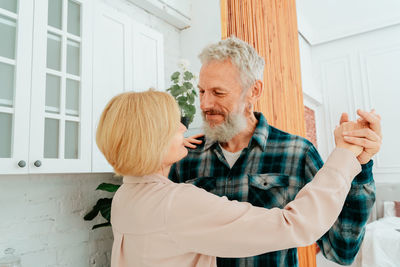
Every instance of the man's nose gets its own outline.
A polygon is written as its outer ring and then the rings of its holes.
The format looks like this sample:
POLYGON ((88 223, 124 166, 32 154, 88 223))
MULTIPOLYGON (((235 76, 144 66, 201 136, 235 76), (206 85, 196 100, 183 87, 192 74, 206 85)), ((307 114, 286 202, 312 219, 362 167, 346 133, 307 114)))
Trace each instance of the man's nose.
POLYGON ((206 111, 204 110, 212 109, 214 106, 214 98, 210 93, 206 93, 206 91, 200 98, 200 106, 201 110, 206 111))

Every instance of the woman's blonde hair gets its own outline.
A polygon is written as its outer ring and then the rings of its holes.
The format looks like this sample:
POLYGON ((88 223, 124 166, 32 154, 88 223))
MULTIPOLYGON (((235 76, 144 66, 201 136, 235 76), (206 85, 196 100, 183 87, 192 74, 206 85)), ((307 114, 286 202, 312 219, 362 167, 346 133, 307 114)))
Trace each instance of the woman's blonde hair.
POLYGON ((101 116, 97 130, 96 137, 96 142, 100 150, 104 155, 107 160, 113 167, 116 173, 123 175, 141 176, 153 173, 159 170, 170 141, 177 130, 180 120, 180 114, 178 106, 172 96, 163 92, 149 91, 137 93, 135 92, 128 92, 115 96, 106 106, 101 116))

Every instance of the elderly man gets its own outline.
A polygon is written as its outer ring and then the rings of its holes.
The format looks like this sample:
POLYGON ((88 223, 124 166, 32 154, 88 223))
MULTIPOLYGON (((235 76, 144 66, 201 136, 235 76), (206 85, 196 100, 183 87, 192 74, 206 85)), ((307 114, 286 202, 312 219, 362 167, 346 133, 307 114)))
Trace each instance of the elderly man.
MULTIPOLYGON (((324 163, 313 145, 305 139, 279 130, 269 125, 262 113, 253 112, 254 105, 261 94, 263 87, 262 80, 264 61, 251 46, 235 37, 231 37, 205 48, 199 56, 202 63, 199 80, 200 105, 204 121, 205 136, 197 148, 190 150, 188 156, 176 164, 171 168, 170 177, 174 182, 188 182, 220 196, 227 196, 230 200, 247 201, 257 206, 269 208, 278 207, 283 208, 289 201, 293 200, 299 190, 310 181, 324 163)), ((365 226, 375 199, 375 188, 372 173, 372 156, 379 150, 381 141, 380 124, 380 117, 373 112, 357 111, 363 120, 369 123, 370 128, 349 131, 346 141, 366 147, 358 159, 362 165, 362 172, 355 178, 343 209, 337 221, 327 233, 317 242, 325 257, 340 264, 348 265, 353 261, 360 247, 364 234, 365 226)), ((297 250, 293 248, 248 258, 229 259, 225 258, 218 259, 218 266, 298 266, 297 250)), ((340 122, 348 121, 347 116, 343 115, 340 122)))

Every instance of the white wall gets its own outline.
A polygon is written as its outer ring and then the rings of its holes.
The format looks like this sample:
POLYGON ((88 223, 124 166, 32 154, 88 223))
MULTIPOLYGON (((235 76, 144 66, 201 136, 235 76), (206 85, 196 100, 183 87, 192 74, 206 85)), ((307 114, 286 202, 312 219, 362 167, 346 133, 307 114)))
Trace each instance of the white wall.
POLYGON ((306 95, 308 92, 311 96, 322 95, 323 110, 321 114, 324 118, 324 124, 317 124, 317 128, 324 133, 318 142, 324 144, 330 151, 335 144, 331 133, 338 121, 341 112, 348 112, 352 120, 356 118, 355 109, 360 108, 368 110, 375 108, 382 116, 382 129, 384 137, 381 150, 375 158, 375 166, 374 170, 376 181, 381 182, 397 182, 400 175, 400 161, 397 156, 397 152, 400 147, 400 143, 397 136, 400 120, 400 109, 397 102, 400 97, 398 86, 400 79, 398 72, 400 68, 400 25, 399 25, 357 35, 311 47, 301 50, 301 54, 308 57, 312 64, 312 71, 304 69, 302 63, 302 73, 308 77, 303 77, 303 85, 306 95), (312 78, 317 89, 307 92, 307 85, 312 84, 312 78), (314 93, 319 90, 319 94, 314 93))
MULTIPOLYGON (((400 80, 400 2, 393 0, 375 1, 371 0, 359 1, 328 1, 308 0, 297 2, 298 21, 300 37, 300 47, 304 102, 316 109, 317 125, 317 134, 319 150, 324 158, 332 151, 334 144, 332 132, 342 112, 348 112, 351 120, 356 118, 355 110, 359 108, 369 110, 374 107, 382 117, 383 144, 380 151, 374 158, 374 177, 378 186, 385 184, 400 184, 400 161, 398 154, 400 143, 398 136, 400 129, 400 107, 398 103, 400 96, 399 84, 400 80)), ((317 267, 333 267, 338 265, 326 260, 320 253, 317 257, 317 267)), ((386 198, 383 194, 377 191, 377 198, 386 198)), ((353 266, 360 266, 359 256, 353 266)))
POLYGON ((310 44, 314 45, 335 40, 389 26, 398 24, 400 21, 400 1, 396 0, 354 0, 350 1, 346 0, 328 0, 324 1, 316 0, 302 0, 296 2, 298 18, 298 27, 300 31, 306 38, 310 44))
POLYGON ((300 55, 301 71, 302 85, 303 93, 307 95, 316 101, 322 104, 322 95, 320 90, 315 83, 315 79, 313 75, 313 71, 312 64, 313 64, 312 57, 312 47, 304 38, 300 33, 299 35, 299 48, 301 52, 300 55))
POLYGON ((101 218, 97 218, 93 223, 82 220, 89 208, 93 206, 99 197, 108 197, 112 195, 93 191, 102 182, 109 182, 120 183, 120 179, 112 179, 110 174, 83 174, 53 175, 48 174, 44 175, 24 175, 0 176, 0 187, 3 191, 0 195, 1 210, 0 231, 0 258, 5 249, 9 247, 16 249, 16 254, 20 256, 24 267, 53 266, 106 266, 110 259, 110 252, 112 241, 112 234, 109 227, 99 229, 94 231, 90 230, 93 224, 106 222, 101 218))
MULTIPOLYGON (((400 174, 400 160, 397 154, 400 147, 400 142, 397 134, 400 129, 400 109, 398 102, 400 95, 398 88, 400 81, 399 68, 400 70, 400 25, 361 34, 316 46, 312 48, 313 71, 316 83, 322 92, 325 113, 326 129, 326 136, 331 135, 331 131, 338 122, 341 112, 348 112, 352 120, 356 118, 355 109, 360 108, 368 110, 375 108, 382 117, 382 130, 384 138, 381 150, 375 158, 374 172, 376 181, 380 182, 397 181, 400 174)), ((328 146, 333 147, 333 138, 327 138, 328 146)))
MULTIPOLYGON (((0 187, 2 191, 0 195, 1 210, 0 217, 0 259, 3 255, 3 251, 9 247, 16 249, 16 254, 20 256, 24 267, 53 266, 83 267, 92 266, 109 266, 112 241, 111 227, 91 231, 91 227, 97 222, 102 221, 100 217, 96 222, 86 222, 82 219, 84 215, 95 203, 99 197, 108 197, 110 193, 94 192, 99 183, 114 181, 110 174, 54 174, 52 175, 0 175, 0 187)), ((164 38, 165 85, 169 85, 169 76, 176 69, 177 63, 181 55, 180 31, 173 26, 124 0, 103 0, 111 8, 116 9, 132 17, 138 22, 146 25, 163 34, 164 38)))
MULTIPOLYGON (((211 0, 205 0, 201 1, 195 0, 191 0, 192 8, 192 26, 189 28, 182 31, 181 38, 181 57, 188 60, 191 64, 190 68, 194 73, 198 74, 200 70, 201 66, 198 55, 204 47, 208 44, 220 41, 221 39, 221 27, 220 6, 219 1, 211 0)), ((197 111, 193 122, 190 126, 191 129, 188 132, 189 135, 201 131, 202 119, 200 113, 199 101, 197 97, 196 102, 196 109, 197 111)), ((172 73, 167 76, 169 78, 172 73)))
POLYGON ((328 144, 325 140, 326 140, 326 134, 325 130, 327 126, 325 123, 324 109, 323 102, 323 97, 320 88, 316 85, 313 69, 312 46, 305 40, 300 33, 298 37, 299 39, 300 59, 301 69, 301 73, 303 96, 303 104, 308 107, 314 110, 315 119, 316 125, 316 135, 318 150, 322 157, 326 158, 329 153, 329 149, 328 144))
POLYGON ((356 108, 369 110, 375 108, 382 117, 382 129, 384 138, 381 150, 375 158, 374 171, 376 182, 399 182, 400 170, 400 160, 397 155, 400 145, 397 133, 400 129, 400 108, 397 102, 400 97, 398 86, 400 82, 400 76, 398 71, 400 67, 400 24, 386 26, 385 22, 395 14, 393 10, 400 11, 398 3, 387 0, 381 3, 375 10, 386 11, 385 15, 378 13, 372 17, 371 4, 378 4, 369 0, 359 6, 359 10, 364 10, 364 13, 356 12, 353 3, 339 1, 324 7, 319 5, 311 6, 306 6, 313 0, 307 2, 297 1, 298 17, 299 23, 302 76, 305 104, 308 99, 315 100, 316 106, 323 106, 317 111, 317 116, 322 117, 322 121, 317 122, 318 145, 322 145, 320 150, 325 158, 334 145, 332 131, 337 124, 341 113, 346 112, 350 113, 350 119, 356 119, 356 108), (311 44, 310 39, 314 40, 329 35, 334 40, 311 44), (359 30, 349 36, 343 21, 348 24, 347 28, 359 30), (352 21, 347 11, 340 12, 346 8, 353 10, 355 14, 352 21), (338 23, 332 23, 335 17, 338 23), (319 34, 325 29, 324 35, 319 34), (304 25, 310 27, 305 30, 304 25), (368 24, 363 24, 367 20, 368 24))

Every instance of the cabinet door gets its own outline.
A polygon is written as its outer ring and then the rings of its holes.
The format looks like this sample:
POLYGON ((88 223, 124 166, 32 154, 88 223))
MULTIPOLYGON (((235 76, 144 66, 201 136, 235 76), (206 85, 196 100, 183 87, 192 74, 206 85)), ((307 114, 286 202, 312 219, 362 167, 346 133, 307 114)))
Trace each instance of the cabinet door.
POLYGON ((132 58, 131 27, 131 20, 128 16, 117 11, 101 3, 97 3, 95 8, 94 27, 94 39, 93 48, 94 52, 93 59, 93 143, 92 168, 93 172, 112 172, 113 170, 99 150, 95 142, 96 131, 99 119, 104 108, 111 98, 120 93, 131 90, 132 86, 132 75, 130 58, 132 58))
POLYGON ((33 14, 33 2, 30 0, 4 0, 0 2, 0 117, 0 174, 9 174, 26 173, 28 169, 29 127, 30 81, 31 77, 31 71, 30 73, 33 14))
MULTIPOLYGON (((93 85, 93 139, 94 141, 98 122, 102 111, 107 103, 111 98, 119 93, 126 91, 145 91, 151 86, 164 91, 163 38, 161 34, 143 25, 134 22, 132 18, 104 4, 98 3, 96 9, 94 29, 93 85)), ((113 170, 94 143, 92 150, 92 172, 112 172, 113 170)))
POLYGON ((33 43, 33 52, 31 102, 30 147, 29 158, 29 170, 32 173, 90 172, 91 150, 91 107, 92 79, 91 75, 92 19, 92 0, 36 0, 35 5, 33 43))
POLYGON ((165 91, 164 84, 164 65, 163 38, 162 34, 148 27, 137 23, 133 23, 133 87, 134 91, 145 91, 152 87, 158 90, 165 91))

